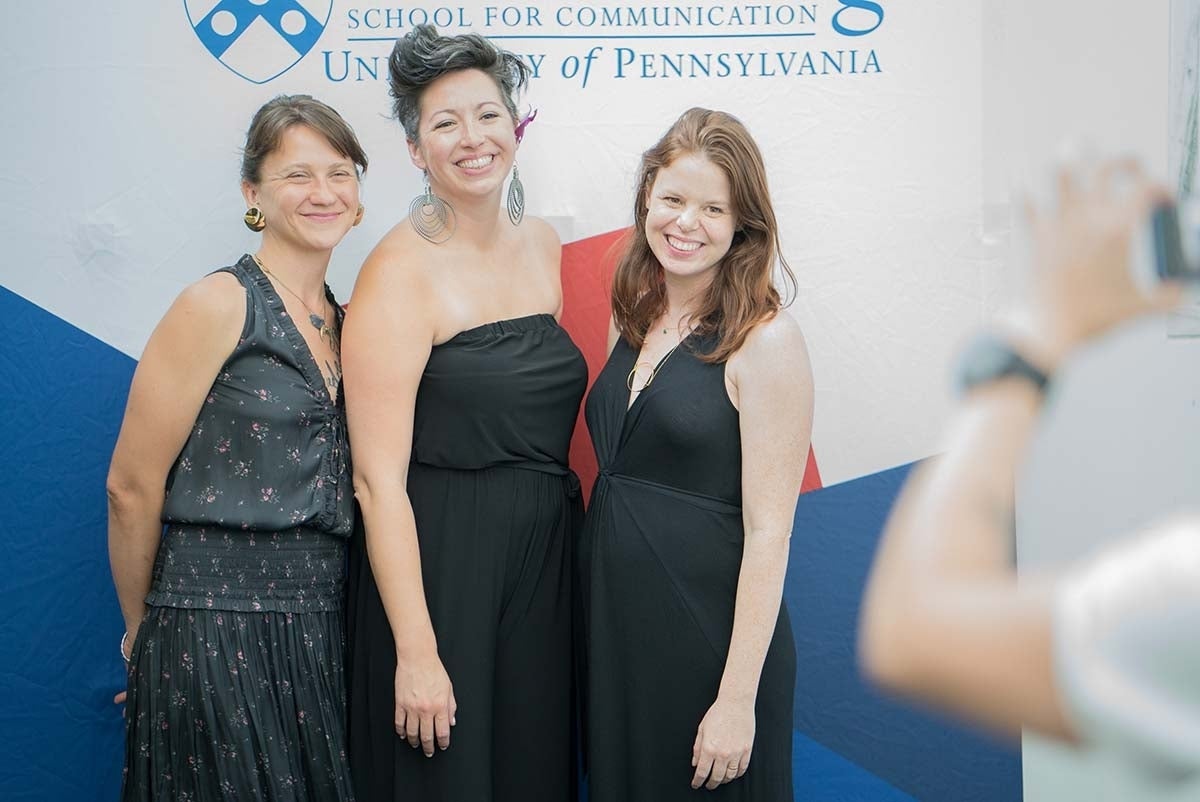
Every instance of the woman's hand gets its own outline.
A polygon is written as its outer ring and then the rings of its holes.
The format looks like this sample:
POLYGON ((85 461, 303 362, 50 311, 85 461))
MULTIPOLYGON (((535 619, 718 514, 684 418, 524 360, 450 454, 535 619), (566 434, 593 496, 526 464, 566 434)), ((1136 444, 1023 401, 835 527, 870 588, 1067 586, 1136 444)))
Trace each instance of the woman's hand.
POLYGON ((695 771, 691 784, 692 789, 698 789, 702 786, 710 790, 740 777, 746 772, 750 761, 756 726, 753 700, 733 702, 718 697, 700 723, 693 749, 692 761, 695 771))
POLYGON ((1170 309, 1181 300, 1181 286, 1164 283, 1147 290, 1139 289, 1130 269, 1130 245, 1137 229, 1146 227, 1152 207, 1169 199, 1165 190, 1148 179, 1134 160, 1113 160, 1091 169, 1061 169, 1057 178, 1057 202, 1041 209, 1027 202, 1034 267, 1032 291, 1021 316, 1028 319, 1039 366, 1052 371, 1073 348, 1140 314, 1170 309))
POLYGON ((427 757, 433 757, 435 742, 442 751, 448 748, 450 741, 450 729, 456 722, 457 707, 450 679, 436 653, 411 659, 398 659, 395 677, 395 728, 398 735, 406 739, 413 748, 420 746, 427 757))
MULTIPOLYGON (((137 629, 127 630, 120 643, 120 648, 127 670, 129 665, 132 655, 132 648, 137 636, 137 629)), ((127 696, 127 691, 122 691, 114 696, 113 703, 118 705, 125 704, 127 696)))

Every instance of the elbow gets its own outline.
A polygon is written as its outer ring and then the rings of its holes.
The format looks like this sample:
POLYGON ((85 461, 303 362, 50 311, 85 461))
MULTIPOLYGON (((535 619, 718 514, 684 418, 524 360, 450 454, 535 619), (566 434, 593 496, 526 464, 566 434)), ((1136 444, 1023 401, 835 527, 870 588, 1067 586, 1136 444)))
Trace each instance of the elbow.
POLYGON ((369 505, 370 497, 370 484, 365 473, 361 471, 355 466, 352 475, 352 486, 354 496, 360 507, 365 507, 369 505))
POLYGON ((161 487, 153 490, 135 477, 116 467, 110 469, 106 482, 106 490, 107 502, 110 515, 117 517, 126 517, 145 507, 156 497, 161 501, 165 490, 161 487))
POLYGON ((365 511, 372 507, 372 502, 374 497, 372 491, 373 485, 367 472, 360 470, 356 466, 353 472, 352 481, 354 496, 361 509, 365 511))
POLYGON ((903 602, 887 601, 881 603, 875 592, 869 592, 860 618, 857 646, 859 668, 865 678, 875 685, 895 693, 911 692, 920 682, 921 676, 919 637, 907 623, 909 617, 903 602))
POLYGON ((791 529, 783 526, 775 527, 762 527, 746 526, 746 543, 760 544, 760 547, 782 552, 785 558, 790 549, 791 529))
POLYGON ((864 615, 860 623, 857 646, 859 668, 864 677, 875 685, 894 690, 902 682, 894 653, 890 647, 888 635, 883 626, 871 615, 864 615))
POLYGON ((404 492, 406 477, 406 472, 398 476, 389 471, 375 471, 361 467, 356 464, 352 476, 352 484, 355 498, 363 512, 365 516, 387 497, 395 498, 394 493, 389 497, 389 491, 398 487, 400 491, 404 492))

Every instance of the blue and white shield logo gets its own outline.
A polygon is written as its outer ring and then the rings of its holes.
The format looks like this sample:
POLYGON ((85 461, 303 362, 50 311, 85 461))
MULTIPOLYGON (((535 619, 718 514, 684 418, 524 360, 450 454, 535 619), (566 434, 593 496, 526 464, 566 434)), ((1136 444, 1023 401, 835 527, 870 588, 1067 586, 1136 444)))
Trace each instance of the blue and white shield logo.
POLYGON ((315 45, 329 20, 333 0, 184 0, 185 8, 194 31, 205 48, 226 67, 241 77, 256 84, 266 83, 284 73, 301 60, 315 45))

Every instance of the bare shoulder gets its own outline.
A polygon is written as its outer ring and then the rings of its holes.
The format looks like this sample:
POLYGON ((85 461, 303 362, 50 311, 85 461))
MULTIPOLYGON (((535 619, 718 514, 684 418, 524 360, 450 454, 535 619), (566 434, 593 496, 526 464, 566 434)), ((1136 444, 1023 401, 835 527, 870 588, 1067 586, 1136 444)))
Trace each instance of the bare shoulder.
POLYGON ((217 272, 206 276, 185 288, 176 299, 168 313, 169 317, 186 319, 189 325, 202 325, 223 330, 234 326, 239 332, 245 319, 247 300, 246 290, 236 276, 226 272, 217 272))
POLYGON ((731 400, 743 415, 742 421, 759 427, 759 431, 777 436, 789 431, 799 437, 811 427, 815 391, 807 347, 799 325, 791 315, 782 310, 774 317, 755 326, 743 344, 726 365, 726 379, 731 400))
POLYGON ((538 245, 545 248, 561 248, 561 242, 556 230, 546 220, 536 217, 526 217, 522 224, 530 226, 530 234, 538 245))
POLYGON ((138 366, 172 363, 179 367, 199 370, 206 375, 210 366, 214 376, 218 366, 235 348, 245 325, 247 310, 247 292, 237 277, 227 272, 218 272, 206 276, 185 288, 177 297, 150 337, 138 366))
POLYGON ((783 367, 791 367, 804 373, 809 373, 809 358, 806 343, 801 328, 793 316, 781 309, 775 316, 754 326, 741 347, 730 359, 730 366, 736 370, 777 370, 783 367))
POLYGON ((561 242, 557 232, 550 224, 541 218, 533 217, 526 217, 522 223, 522 227, 528 226, 527 240, 533 248, 557 272, 561 261, 561 242))
POLYGON ((351 307, 356 299, 364 300, 380 294, 392 297, 399 301, 406 301, 414 292, 422 296, 428 292, 429 248, 435 247, 419 237, 405 221, 401 221, 386 234, 368 255, 357 277, 351 300, 351 307))
POLYGON ((606 351, 607 355, 611 356, 617 342, 621 336, 616 324, 614 317, 610 315, 606 344, 606 351))

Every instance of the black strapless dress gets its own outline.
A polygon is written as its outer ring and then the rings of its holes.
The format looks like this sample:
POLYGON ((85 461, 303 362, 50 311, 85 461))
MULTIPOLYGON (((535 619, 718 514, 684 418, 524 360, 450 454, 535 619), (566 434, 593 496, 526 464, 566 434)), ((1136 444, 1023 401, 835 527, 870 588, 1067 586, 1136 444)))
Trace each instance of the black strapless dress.
POLYGON ((418 391, 407 489, 415 515, 426 598, 441 658, 453 684, 459 711, 448 750, 427 758, 394 733, 395 645, 370 567, 361 524, 351 541, 348 609, 349 745, 357 798, 374 802, 562 802, 575 798, 571 588, 572 543, 582 516, 578 481, 567 467, 568 446, 588 377, 584 358, 551 315, 534 315, 474 327, 433 348, 418 391))
POLYGON ((796 658, 786 608, 781 607, 761 676, 756 705, 756 735, 748 771, 743 777, 711 791, 691 789, 691 754, 698 726, 717 695, 730 644, 744 537, 741 503, 741 443, 738 412, 730 403, 724 385, 724 364, 707 364, 696 357, 714 344, 692 335, 664 364, 651 384, 628 409, 627 376, 637 356, 623 340, 619 341, 587 398, 586 415, 600 470, 588 511, 580 548, 586 625, 587 733, 590 799, 594 802, 684 802, 697 799, 748 802, 792 802, 792 714, 796 658))

